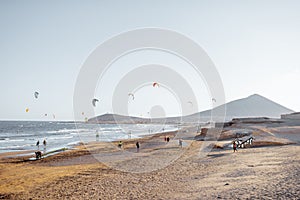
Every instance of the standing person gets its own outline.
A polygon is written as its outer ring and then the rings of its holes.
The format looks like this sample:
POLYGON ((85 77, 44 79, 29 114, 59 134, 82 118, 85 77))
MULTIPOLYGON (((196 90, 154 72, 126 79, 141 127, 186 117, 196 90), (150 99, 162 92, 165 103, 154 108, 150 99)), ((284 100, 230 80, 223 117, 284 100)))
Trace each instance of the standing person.
POLYGON ((235 153, 237 150, 237 145, 236 141, 233 141, 233 149, 235 153))
POLYGON ((137 152, 139 152, 140 145, 138 141, 136 143, 137 152))
POLYGON ((167 140, 167 136, 165 136, 164 139, 165 143, 167 140))
POLYGON ((45 138, 43 142, 44 148, 44 152, 43 152, 45 155, 46 151, 46 147, 47 143, 45 138))
POLYGON ((36 144, 36 145, 38 148, 39 151, 39 142, 40 144, 39 139, 36 144))
POLYGON ((171 141, 170 140, 169 135, 167 138, 167 142, 171 141))
POLYGON ((96 141, 99 141, 99 133, 100 132, 96 131, 96 141))
POLYGON ((122 141, 119 141, 118 147, 121 149, 122 149, 122 145, 123 147, 122 141))
POLYGON ((179 145, 181 149, 182 147, 183 141, 181 140, 183 139, 179 139, 179 145))

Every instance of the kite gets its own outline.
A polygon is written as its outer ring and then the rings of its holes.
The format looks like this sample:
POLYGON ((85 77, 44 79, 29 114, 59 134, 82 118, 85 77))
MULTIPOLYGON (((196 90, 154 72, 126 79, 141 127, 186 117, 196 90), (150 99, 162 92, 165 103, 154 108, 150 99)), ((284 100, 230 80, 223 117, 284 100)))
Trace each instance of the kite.
POLYGON ((99 100, 95 98, 93 99, 92 100, 92 104, 95 108, 96 106, 96 102, 100 101, 99 100))
POLYGON ((152 85, 154 88, 155 86, 159 87, 159 84, 156 82, 155 81, 152 85))
POLYGON ((34 92, 34 97, 37 99, 39 95, 39 92, 35 91, 37 92, 34 92))
POLYGON ((129 93, 128 96, 132 96, 132 100, 134 100, 134 98, 135 98, 133 93, 129 93))

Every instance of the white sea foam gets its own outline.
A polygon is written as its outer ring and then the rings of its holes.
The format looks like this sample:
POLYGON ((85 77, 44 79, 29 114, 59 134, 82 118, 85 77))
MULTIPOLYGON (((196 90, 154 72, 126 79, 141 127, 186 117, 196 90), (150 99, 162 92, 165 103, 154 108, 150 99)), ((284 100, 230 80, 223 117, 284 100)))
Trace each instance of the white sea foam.
POLYGON ((51 131, 47 131, 46 133, 51 133, 49 134, 58 133, 72 133, 85 132, 90 130, 88 129, 67 129, 65 128, 63 129, 51 131))
MULTIPOLYGON (((43 144, 43 140, 46 139, 47 143, 46 150, 61 148, 77 144, 81 141, 85 142, 89 142, 98 140, 103 141, 109 141, 140 137, 148 134, 152 134, 159 131, 158 128, 163 126, 159 125, 135 124, 118 125, 110 124, 87 124, 83 123, 79 124, 59 122, 6 122, 0 121, 0 153, 18 150, 34 150, 38 149, 35 142, 40 141, 40 145, 39 147, 42 151, 45 146, 43 144), (98 131, 99 138, 95 138, 98 131), (153 130, 150 133, 149 130, 153 130)), ((174 130, 174 126, 165 125, 165 131, 174 130)))

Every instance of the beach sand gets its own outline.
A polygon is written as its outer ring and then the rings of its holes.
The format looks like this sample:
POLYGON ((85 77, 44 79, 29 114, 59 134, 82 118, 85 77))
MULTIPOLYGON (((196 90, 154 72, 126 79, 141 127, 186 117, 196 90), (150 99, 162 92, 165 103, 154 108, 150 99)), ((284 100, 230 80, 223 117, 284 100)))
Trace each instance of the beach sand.
MULTIPOLYGON (((139 199, 266 199, 299 199, 300 171, 300 146, 279 138, 274 143, 270 142, 266 147, 262 142, 261 147, 240 149, 235 153, 230 149, 215 149, 203 155, 199 150, 204 142, 191 140, 186 142, 190 144, 183 148, 179 148, 177 139, 173 139, 174 133, 166 133, 140 139, 141 147, 140 152, 136 153, 135 144, 136 140, 124 141, 124 150, 117 149, 117 143, 91 143, 85 146, 80 146, 74 150, 68 151, 36 161, 25 161, 28 157, 22 158, 18 157, 12 158, 2 155, 0 165, 0 199, 139 199), (164 143, 164 135, 169 135, 171 139, 170 143, 164 143), (103 163, 99 162, 102 158, 103 163)), ((264 140, 269 140, 270 135, 264 140)))

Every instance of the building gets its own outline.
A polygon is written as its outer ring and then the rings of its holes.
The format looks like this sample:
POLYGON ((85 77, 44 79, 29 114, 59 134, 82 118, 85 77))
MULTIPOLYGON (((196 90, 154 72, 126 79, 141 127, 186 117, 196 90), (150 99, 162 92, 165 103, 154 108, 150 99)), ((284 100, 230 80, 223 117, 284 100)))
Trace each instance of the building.
POLYGON ((300 112, 294 112, 296 113, 285 114, 281 115, 281 119, 291 119, 300 120, 300 112))

